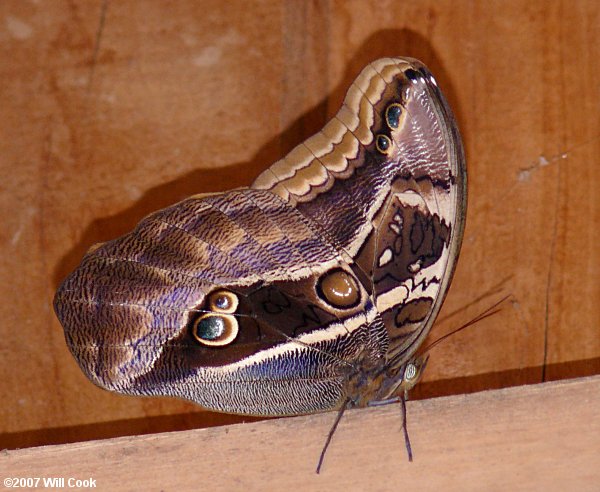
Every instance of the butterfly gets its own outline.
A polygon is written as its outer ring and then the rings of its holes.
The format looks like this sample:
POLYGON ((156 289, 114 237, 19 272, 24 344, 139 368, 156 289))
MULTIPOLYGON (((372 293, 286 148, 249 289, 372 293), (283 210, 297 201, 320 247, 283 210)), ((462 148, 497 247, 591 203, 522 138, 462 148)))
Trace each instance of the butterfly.
POLYGON ((460 249, 466 208, 466 169, 461 139, 452 113, 433 76, 421 62, 407 58, 383 58, 367 65, 350 87, 340 110, 324 127, 262 173, 249 188, 195 196, 145 217, 129 235, 92 247, 77 269, 66 278, 55 295, 54 308, 64 329, 67 345, 87 377, 101 388, 132 395, 158 395, 184 398, 216 411, 259 416, 287 416, 397 401, 418 380, 425 361, 415 353, 429 332, 448 290, 460 249))

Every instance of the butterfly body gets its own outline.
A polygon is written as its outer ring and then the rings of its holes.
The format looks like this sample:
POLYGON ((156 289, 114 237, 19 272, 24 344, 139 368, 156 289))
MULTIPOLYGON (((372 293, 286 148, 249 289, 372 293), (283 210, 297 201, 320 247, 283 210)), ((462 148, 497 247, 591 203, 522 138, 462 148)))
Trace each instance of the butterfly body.
POLYGON ((323 129, 266 170, 250 187, 216 194, 194 196, 145 218, 130 234, 93 248, 55 294, 55 310, 65 330, 67 344, 87 376, 101 387, 128 394, 172 396, 189 399, 209 409, 253 415, 294 415, 335 409, 347 404, 361 406, 395 397, 407 389, 406 368, 430 329, 448 288, 462 239, 466 179, 461 143, 451 112, 428 71, 417 60, 389 58, 371 63, 353 84, 339 113, 323 129))

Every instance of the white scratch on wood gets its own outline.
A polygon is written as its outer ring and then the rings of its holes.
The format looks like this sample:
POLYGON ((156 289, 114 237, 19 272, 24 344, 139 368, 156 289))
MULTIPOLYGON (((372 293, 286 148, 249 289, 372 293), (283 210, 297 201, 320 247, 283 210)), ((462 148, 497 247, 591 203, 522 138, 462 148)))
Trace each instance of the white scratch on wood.
POLYGON ((33 33, 33 29, 30 25, 23 21, 15 17, 11 16, 7 16, 5 23, 7 29, 10 35, 14 38, 20 40, 24 40, 29 38, 33 33))

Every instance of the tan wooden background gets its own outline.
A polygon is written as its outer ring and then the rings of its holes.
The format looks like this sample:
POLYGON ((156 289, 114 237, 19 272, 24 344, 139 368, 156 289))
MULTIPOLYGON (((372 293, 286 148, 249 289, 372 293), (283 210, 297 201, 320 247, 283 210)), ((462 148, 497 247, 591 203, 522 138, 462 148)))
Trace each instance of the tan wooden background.
POLYGON ((600 481, 600 376, 579 378, 408 402, 407 408, 414 460, 407 461, 397 405, 346 411, 327 452, 320 475, 315 473, 318 457, 334 417, 332 413, 218 427, 4 451, 0 455, 0 478, 29 477, 69 477, 94 480, 99 491, 261 491, 398 491, 490 492, 553 491, 597 492, 600 481))
POLYGON ((53 291, 90 245, 127 232, 147 213, 195 193, 246 185, 272 162, 323 125, 337 109, 350 82, 366 63, 380 56, 401 55, 419 58, 430 67, 456 112, 465 141, 469 170, 469 207, 465 240, 458 270, 433 338, 465 323, 507 293, 512 296, 502 312, 447 340, 434 350, 418 397, 458 393, 600 373, 600 8, 598 1, 313 1, 53 1, 3 0, 0 4, 0 289, 0 447, 21 447, 235 422, 238 418, 203 412, 191 404, 174 400, 133 398, 106 393, 87 381, 68 352, 51 306, 53 291))

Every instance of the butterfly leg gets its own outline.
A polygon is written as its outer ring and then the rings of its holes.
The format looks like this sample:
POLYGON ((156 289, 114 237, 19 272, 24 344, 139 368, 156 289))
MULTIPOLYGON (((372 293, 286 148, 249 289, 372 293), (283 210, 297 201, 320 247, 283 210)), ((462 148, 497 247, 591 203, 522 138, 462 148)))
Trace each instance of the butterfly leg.
POLYGON ((412 449, 408 432, 407 427, 407 420, 406 401, 408 398, 406 391, 402 396, 376 401, 372 401, 368 403, 368 406, 381 406, 394 403, 401 402, 402 420, 402 426, 405 440, 405 444, 408 456, 409 463, 413 461, 412 449))
POLYGON ((402 424, 405 441, 406 451, 407 449, 408 459, 410 463, 413 460, 412 449, 408 432, 407 427, 407 422, 406 399, 406 395, 404 395, 400 398, 402 413, 402 424))
POLYGON ((337 415, 333 425, 328 434, 326 441, 322 450, 320 456, 316 470, 316 473, 319 474, 323 463, 325 454, 331 441, 334 434, 341 419, 350 402, 348 398, 340 408, 337 415))

